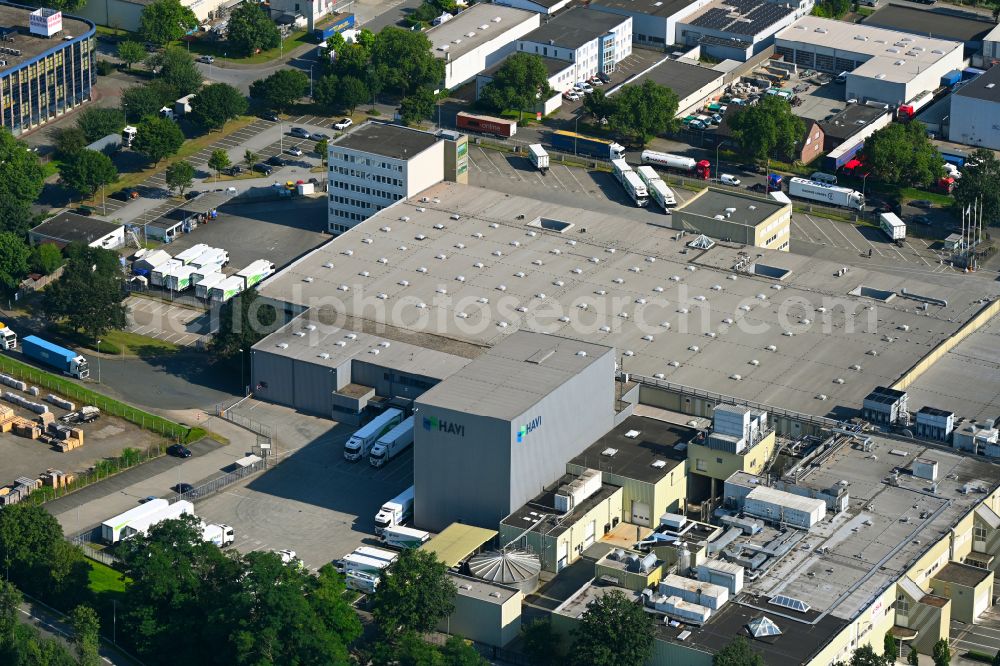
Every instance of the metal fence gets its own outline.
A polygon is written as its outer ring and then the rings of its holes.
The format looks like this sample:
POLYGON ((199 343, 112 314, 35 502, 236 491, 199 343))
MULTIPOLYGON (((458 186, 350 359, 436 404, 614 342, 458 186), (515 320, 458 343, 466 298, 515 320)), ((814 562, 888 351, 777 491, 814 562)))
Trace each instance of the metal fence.
POLYGON ((233 407, 223 407, 220 403, 215 410, 217 416, 257 434, 270 439, 273 438, 273 430, 271 426, 254 420, 233 410, 233 407))
POLYGON ((240 467, 231 472, 210 480, 183 493, 178 494, 178 498, 190 501, 196 501, 217 492, 226 487, 266 469, 268 462, 266 458, 262 459, 246 466, 240 467))

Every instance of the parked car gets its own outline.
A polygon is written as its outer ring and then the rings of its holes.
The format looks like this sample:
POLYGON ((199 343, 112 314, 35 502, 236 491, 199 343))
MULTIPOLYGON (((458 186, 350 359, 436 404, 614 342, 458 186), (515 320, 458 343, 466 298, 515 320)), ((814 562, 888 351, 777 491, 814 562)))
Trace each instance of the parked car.
POLYGON ((273 167, 267 164, 263 163, 258 163, 253 166, 253 171, 258 172, 266 176, 272 175, 273 171, 273 167))
POLYGON ((931 208, 933 204, 928 200, 914 200, 910 202, 911 206, 922 208, 931 208))
POLYGON ((763 183, 755 183, 746 187, 752 192, 759 193, 767 193, 767 186, 763 183))
POLYGON ((292 127, 289 131, 290 135, 301 138, 310 138, 310 134, 308 130, 300 127, 292 127))
POLYGON ((157 499, 159 499, 155 496, 150 495, 152 496, 147 496, 139 500, 139 503, 142 504, 157 499))
POLYGON ((919 215, 911 217, 910 221, 917 224, 928 225, 932 224, 932 220, 926 215, 919 215))
POLYGON ((283 167, 287 164, 284 159, 277 155, 275 155, 267 159, 267 164, 277 167, 283 167))
POLYGON ((309 138, 315 141, 328 140, 331 138, 327 134, 323 133, 313 133, 309 138))
POLYGON ((195 488, 191 484, 187 483, 179 483, 174 486, 170 488, 178 493, 183 494, 190 492, 195 488))
POLYGON ((581 99, 580 95, 576 92, 571 90, 564 93, 563 96, 565 100, 570 101, 577 101, 581 99))
POLYGON ((604 81, 602 81, 599 77, 595 76, 588 80, 588 83, 592 85, 593 86, 602 86, 604 85, 604 81))
POLYGON ((207 64, 213 64, 215 60, 214 56, 206 55, 201 55, 196 61, 207 64))
POLYGON ((719 179, 721 183, 728 185, 737 186, 741 185, 741 180, 734 175, 725 173, 720 175, 719 179))
POLYGON ((87 206, 79 206, 74 212, 78 214, 84 216, 92 216, 95 212, 94 208, 87 206))
POLYGON ((585 82, 579 82, 574 85, 574 89, 583 93, 589 93, 593 92, 593 87, 585 82))
POLYGON ((128 201, 139 197, 138 191, 134 190, 121 190, 110 195, 112 199, 123 201, 128 201))
POLYGON ((280 120, 278 115, 271 111, 265 111, 260 114, 260 117, 265 120, 272 122, 277 122, 280 120))
POLYGON ((286 149, 286 153, 294 156, 299 157, 303 155, 303 151, 299 148, 295 146, 286 149))
POLYGON ((194 190, 192 190, 185 193, 184 198, 188 201, 192 200, 196 198, 202 194, 202 192, 194 190))
POLYGON ((707 128, 706 124, 699 120, 695 119, 690 122, 688 126, 690 129, 697 130, 703 130, 707 128))
POLYGON ((192 456, 192 452, 186 447, 182 445, 178 444, 174 444, 167 448, 167 454, 173 456, 183 458, 188 458, 192 456))
POLYGON ((597 75, 598 78, 605 83, 609 83, 611 79, 609 75, 603 72, 598 72, 597 75))
POLYGON ((237 176, 243 172, 243 168, 239 165, 233 165, 226 170, 226 173, 231 176, 237 176))
POLYGON ((334 124, 334 128, 340 131, 343 131, 353 125, 353 121, 349 118, 344 118, 338 122, 334 124))

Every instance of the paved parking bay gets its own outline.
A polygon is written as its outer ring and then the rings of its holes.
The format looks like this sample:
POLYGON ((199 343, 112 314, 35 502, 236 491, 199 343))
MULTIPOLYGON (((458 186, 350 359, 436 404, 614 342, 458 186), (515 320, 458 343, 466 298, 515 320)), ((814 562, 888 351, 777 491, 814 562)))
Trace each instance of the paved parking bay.
POLYGON ((981 615, 977 624, 971 625, 952 620, 950 627, 950 642, 953 648, 963 653, 967 651, 973 651, 993 655, 1000 651, 1000 612, 996 607, 992 607, 981 615))
POLYGON ((181 346, 199 346, 207 343, 209 338, 207 321, 208 317, 206 313, 199 310, 163 302, 159 300, 133 295, 126 300, 129 324, 127 331, 162 340, 181 346))

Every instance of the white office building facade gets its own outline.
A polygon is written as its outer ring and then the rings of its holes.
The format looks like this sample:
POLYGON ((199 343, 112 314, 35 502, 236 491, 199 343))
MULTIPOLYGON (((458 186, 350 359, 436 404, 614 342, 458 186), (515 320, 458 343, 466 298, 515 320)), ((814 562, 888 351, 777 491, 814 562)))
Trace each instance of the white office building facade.
POLYGON ((632 18, 580 7, 576 7, 554 18, 537 30, 525 36, 517 42, 517 50, 570 62, 574 64, 573 82, 585 81, 600 72, 609 74, 615 70, 616 65, 632 54, 632 18))

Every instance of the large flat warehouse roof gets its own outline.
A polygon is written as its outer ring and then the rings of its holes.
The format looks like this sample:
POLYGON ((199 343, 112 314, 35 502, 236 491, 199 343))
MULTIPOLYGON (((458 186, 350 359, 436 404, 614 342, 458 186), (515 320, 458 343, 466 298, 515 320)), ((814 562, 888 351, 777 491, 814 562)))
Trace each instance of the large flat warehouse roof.
POLYGON ((810 414, 826 414, 843 405, 859 409, 861 398, 877 386, 888 386, 982 307, 981 299, 998 295, 1000 283, 925 273, 899 276, 857 266, 837 278, 841 265, 811 257, 720 242, 707 252, 686 247, 692 236, 607 214, 454 183, 440 183, 410 200, 401 200, 290 265, 260 286, 261 295, 301 307, 324 306, 377 327, 409 332, 407 342, 439 349, 438 345, 493 346, 520 328, 615 348, 627 372, 649 376, 662 375, 667 381, 810 414), (790 272, 781 282, 734 268, 748 259, 790 272), (925 297, 941 302, 925 306, 925 297))
POLYGON ((337 147, 350 149, 396 159, 406 160, 417 155, 441 140, 436 134, 394 124, 369 121, 359 126, 354 130, 344 135, 334 143, 329 144, 330 149, 337 147))
POLYGON ((522 37, 523 41, 554 45, 563 48, 576 49, 605 34, 629 19, 623 16, 579 6, 564 11, 548 21, 540 27, 522 37))
POLYGON ((869 58, 853 71, 855 75, 871 77, 890 82, 906 82, 955 51, 961 55, 964 46, 959 42, 920 36, 900 31, 812 16, 805 16, 775 35, 776 42, 794 42, 822 49, 829 53, 855 53, 859 59, 869 58))
POLYGON ((455 59, 464 55, 523 23, 533 21, 535 25, 539 24, 539 15, 534 12, 499 5, 482 3, 474 5, 456 15, 451 19, 427 30, 425 34, 432 44, 432 53, 435 57, 455 59))
POLYGON ((720 86, 724 77, 724 73, 696 65, 675 60, 666 59, 629 85, 639 85, 647 79, 670 88, 683 100, 690 95, 717 80, 720 86))
POLYGON ((633 14, 641 14, 666 18, 674 15, 693 4, 693 0, 599 0, 591 5, 598 9, 602 6, 624 11, 633 14))
POLYGON ((715 218, 722 214, 729 222, 754 228, 789 205, 755 196, 744 194, 738 191, 709 188, 682 205, 678 211, 707 218, 715 218))
POLYGON ((893 29, 911 33, 964 42, 979 41, 997 25, 985 17, 980 17, 970 12, 949 8, 919 8, 889 3, 863 20, 864 25, 893 29))

